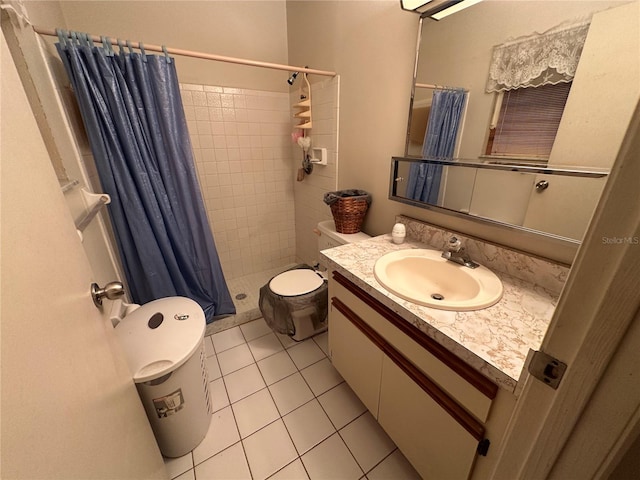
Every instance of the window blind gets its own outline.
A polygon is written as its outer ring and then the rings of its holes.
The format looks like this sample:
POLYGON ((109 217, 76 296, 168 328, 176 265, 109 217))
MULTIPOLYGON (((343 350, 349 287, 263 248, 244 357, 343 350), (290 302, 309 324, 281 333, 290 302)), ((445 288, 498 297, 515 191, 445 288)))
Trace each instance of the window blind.
POLYGON ((537 87, 521 88, 504 92, 497 123, 495 129, 491 132, 487 151, 487 155, 510 157, 529 157, 539 159, 548 159, 553 145, 571 86, 571 82, 537 87))

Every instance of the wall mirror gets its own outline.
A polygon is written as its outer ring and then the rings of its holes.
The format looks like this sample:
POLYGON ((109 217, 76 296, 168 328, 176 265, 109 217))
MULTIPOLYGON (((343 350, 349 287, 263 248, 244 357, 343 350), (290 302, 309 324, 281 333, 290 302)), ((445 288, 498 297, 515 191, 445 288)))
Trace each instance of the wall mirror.
MULTIPOLYGON (((561 237, 573 242, 580 241, 596 205, 640 94, 640 62, 634 40, 611 45, 611 31, 626 32, 627 38, 637 38, 637 20, 628 20, 634 11, 624 11, 626 1, 563 1, 493 0, 484 1, 438 22, 426 18, 422 20, 404 157, 392 159, 390 198, 417 206, 443 208, 461 214, 530 230, 538 234, 561 237), (501 110, 496 105, 506 94, 487 90, 494 49, 531 40, 542 45, 554 33, 582 27, 584 34, 582 51, 569 83, 557 126, 546 154, 492 155, 487 150, 491 128, 501 110), (467 96, 452 154, 444 156, 425 153, 423 143, 427 120, 431 112, 433 85, 466 91, 467 96), (405 185, 392 181, 399 177, 407 179, 413 162, 410 157, 451 160, 441 164, 441 185, 430 198, 407 194, 405 185), (535 185, 542 181, 549 182, 546 190, 536 190, 535 185), (603 88, 609 81, 615 88, 603 88)), ((510 61, 511 74, 517 78, 529 66, 510 61)))
POLYGON ((606 172, 589 170, 543 168, 528 166, 513 166, 456 160, 452 161, 394 157, 391 163, 390 198, 405 203, 444 211, 526 230, 535 234, 542 234, 571 243, 578 243, 583 235, 593 210, 598 201, 607 176, 606 172), (438 177, 438 182, 432 182, 431 188, 424 188, 425 183, 434 177, 438 177))

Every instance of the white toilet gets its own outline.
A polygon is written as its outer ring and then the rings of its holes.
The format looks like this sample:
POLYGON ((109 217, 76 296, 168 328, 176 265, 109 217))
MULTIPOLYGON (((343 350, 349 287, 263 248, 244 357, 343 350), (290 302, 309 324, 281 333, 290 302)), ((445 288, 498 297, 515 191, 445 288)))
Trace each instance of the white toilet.
MULTIPOLYGON (((323 273, 318 271, 307 265, 299 265, 274 277, 264 286, 260 290, 259 306, 265 320, 273 330, 279 333, 288 335, 296 341, 300 341, 323 331, 327 329, 328 295, 327 281, 323 273)), ((318 238, 318 258, 320 258, 319 251, 371 238, 363 232, 352 234, 337 233, 333 220, 329 220, 318 223, 316 231, 318 238)))

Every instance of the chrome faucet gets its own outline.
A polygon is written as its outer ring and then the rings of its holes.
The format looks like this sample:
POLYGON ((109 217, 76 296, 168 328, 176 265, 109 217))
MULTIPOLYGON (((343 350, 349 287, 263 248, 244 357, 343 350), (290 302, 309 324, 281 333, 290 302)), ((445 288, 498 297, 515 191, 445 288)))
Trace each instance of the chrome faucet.
POLYGON ((460 241, 456 236, 452 236, 447 243, 443 252, 442 257, 448 260, 469 268, 477 268, 479 265, 471 260, 465 250, 460 241))

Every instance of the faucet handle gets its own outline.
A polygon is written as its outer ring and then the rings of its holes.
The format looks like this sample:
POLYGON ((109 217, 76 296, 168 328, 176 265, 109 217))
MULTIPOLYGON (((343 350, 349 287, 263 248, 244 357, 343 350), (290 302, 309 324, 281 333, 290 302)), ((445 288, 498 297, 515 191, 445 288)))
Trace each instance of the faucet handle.
POLYGON ((457 252, 461 249, 462 245, 460 241, 457 237, 453 236, 451 236, 448 242, 447 249, 449 251, 457 252))

